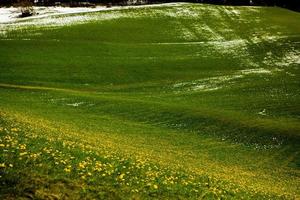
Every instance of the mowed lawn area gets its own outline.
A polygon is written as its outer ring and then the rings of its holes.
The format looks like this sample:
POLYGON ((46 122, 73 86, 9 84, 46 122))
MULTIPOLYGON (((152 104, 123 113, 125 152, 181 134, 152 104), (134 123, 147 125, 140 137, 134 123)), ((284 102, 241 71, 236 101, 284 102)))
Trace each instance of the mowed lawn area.
POLYGON ((296 199, 300 198, 300 51, 300 13, 276 7, 236 7, 183 3, 113 9, 97 12, 60 15, 20 20, 0 25, 0 199, 39 199, 296 199))

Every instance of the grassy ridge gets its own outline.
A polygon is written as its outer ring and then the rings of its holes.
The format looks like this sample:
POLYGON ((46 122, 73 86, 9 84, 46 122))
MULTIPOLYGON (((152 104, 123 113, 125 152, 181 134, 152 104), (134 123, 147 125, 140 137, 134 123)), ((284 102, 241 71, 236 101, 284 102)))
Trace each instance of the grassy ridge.
MULTIPOLYGON (((4 183, 11 181, 12 174, 25 167, 29 174, 34 174, 32 181, 41 180, 43 186, 30 189, 31 196, 45 199, 50 192, 60 193, 67 198, 135 198, 188 198, 269 199, 282 198, 293 199, 299 196, 299 120, 299 72, 300 42, 299 14, 279 8, 241 7, 231 7, 189 4, 152 8, 129 9, 83 14, 65 15, 18 22, 4 26, 4 34, 0 35, 0 83, 1 141, 4 145, 1 158, 6 167, 2 169, 4 183), (45 146, 75 158, 72 162, 56 165, 51 156, 42 156, 38 163, 28 157, 23 161, 17 161, 23 140, 33 153, 40 152, 45 146), (102 177, 95 169, 97 160, 114 166, 109 175, 102 177), (137 169, 134 163, 142 158, 147 170, 137 169), (11 145, 8 135, 18 140, 17 145, 11 145), (89 164, 89 170, 80 169, 83 161, 89 164), (61 144, 67 141, 77 145, 70 148, 61 144), (79 192, 70 197, 70 187, 79 192), (123 161, 131 169, 122 171, 123 161), (126 172, 134 174, 123 182, 126 172), (57 192, 57 185, 63 185, 63 191, 57 192), (147 174, 157 175, 147 180, 147 174), (55 166, 51 172, 47 171, 50 166, 55 166), (15 163, 6 163, 9 159, 15 163)), ((8 197, 16 190, 18 195, 35 184, 26 182, 27 175, 22 173, 23 180, 6 185, 1 193, 8 197), (10 189, 16 184, 15 190, 10 189)))
POLYGON ((2 141, 6 151, 2 152, 2 159, 7 162, 1 165, 1 169, 5 168, 2 178, 1 197, 4 198, 22 197, 33 198, 68 198, 72 199, 91 198, 109 199, 130 198, 154 199, 159 198, 184 198, 201 199, 223 198, 238 199, 243 198, 276 199, 293 198, 287 194, 283 194, 279 196, 261 192, 256 189, 246 189, 237 185, 227 182, 223 182, 212 177, 194 172, 194 174, 190 174, 183 170, 178 169, 174 171, 168 168, 153 164, 149 158, 144 156, 126 159, 117 152, 108 149, 109 145, 105 144, 105 148, 97 147, 84 142, 78 143, 78 134, 75 140, 72 133, 64 134, 59 130, 61 137, 57 138, 56 130, 52 128, 51 133, 47 132, 47 122, 39 120, 40 126, 33 127, 28 125, 28 116, 26 123, 16 125, 16 119, 21 120, 22 116, 15 114, 2 112, 1 116, 7 118, 1 121, 1 126, 4 127, 1 131, 2 141), (47 138, 40 134, 46 134, 47 138))

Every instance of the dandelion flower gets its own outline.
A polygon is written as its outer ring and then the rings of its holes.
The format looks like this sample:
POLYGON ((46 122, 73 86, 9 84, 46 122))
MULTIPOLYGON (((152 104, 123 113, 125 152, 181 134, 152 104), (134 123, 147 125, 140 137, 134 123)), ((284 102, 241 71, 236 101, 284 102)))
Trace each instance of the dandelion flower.
POLYGON ((123 179, 125 175, 125 174, 122 173, 119 177, 121 179, 123 179))
POLYGON ((25 150, 26 148, 26 144, 20 144, 19 147, 20 150, 25 150))
POLYGON ((20 156, 23 156, 27 154, 27 152, 24 152, 20 153, 20 156))
POLYGON ((68 173, 72 172, 71 171, 71 168, 64 168, 64 171, 68 173))
POLYGON ((11 128, 12 133, 13 132, 17 132, 18 130, 18 128, 11 128))

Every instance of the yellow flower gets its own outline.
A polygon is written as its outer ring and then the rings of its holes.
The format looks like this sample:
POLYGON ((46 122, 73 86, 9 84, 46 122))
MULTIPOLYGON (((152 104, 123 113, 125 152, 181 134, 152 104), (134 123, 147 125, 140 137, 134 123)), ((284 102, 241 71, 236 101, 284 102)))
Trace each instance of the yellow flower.
POLYGON ((26 148, 26 144, 20 144, 19 147, 20 150, 25 150, 26 148))
POLYGON ((84 169, 85 167, 85 163, 80 163, 78 164, 79 168, 84 169))
POLYGON ((158 187, 155 183, 153 186, 154 189, 158 189, 158 187))
POLYGON ((121 173, 123 174, 119 175, 119 179, 123 179, 125 175, 126 174, 121 173))
POLYGON ((20 153, 20 156, 23 156, 27 154, 27 152, 24 152, 20 153))
POLYGON ((66 161, 65 160, 61 160, 60 163, 65 164, 66 164, 66 161))
POLYGON ((71 168, 64 168, 64 171, 68 173, 72 172, 71 171, 71 168))
POLYGON ((17 132, 18 130, 18 128, 11 128, 12 133, 13 132, 17 132))
POLYGON ((9 168, 10 166, 12 169, 13 165, 14 164, 9 164, 9 168))
POLYGON ((5 163, 0 163, 0 168, 5 168, 5 163))
POLYGON ((5 147, 5 145, 4 144, 0 144, 0 147, 5 147))
POLYGON ((34 153, 30 155, 31 158, 36 159, 39 155, 35 153, 34 153))

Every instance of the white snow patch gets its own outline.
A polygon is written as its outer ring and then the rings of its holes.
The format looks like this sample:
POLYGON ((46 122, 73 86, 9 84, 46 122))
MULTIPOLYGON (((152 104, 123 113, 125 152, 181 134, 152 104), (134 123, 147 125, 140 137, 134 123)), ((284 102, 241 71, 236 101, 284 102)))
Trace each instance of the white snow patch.
POLYGON ((48 99, 48 101, 53 102, 65 101, 69 99, 65 98, 50 98, 52 99, 48 99))
POLYGON ((270 74, 274 73, 270 70, 262 68, 257 68, 259 69, 250 69, 242 70, 239 72, 243 75, 254 74, 270 74))
POLYGON ((42 18, 47 17, 58 15, 67 14, 88 13, 101 11, 116 10, 121 10, 125 9, 154 7, 179 6, 187 3, 165 3, 163 4, 142 5, 130 6, 116 6, 109 8, 108 8, 104 6, 98 6, 94 8, 80 7, 41 7, 33 6, 34 10, 37 15, 32 16, 24 18, 19 17, 20 13, 19 9, 15 7, 3 8, 0 7, 0 23, 7 23, 25 20, 32 19, 42 18))
MULTIPOLYGON (((277 30, 282 27, 273 26, 271 30, 270 32, 267 32, 259 30, 256 34, 254 34, 250 41, 255 44, 260 43, 265 41, 272 42, 278 42, 280 40, 288 38, 298 38, 300 36, 299 34, 295 34, 285 35, 284 33, 276 31, 277 32, 272 32, 272 29, 275 30, 277 30)), ((298 42, 293 42, 296 43, 298 42)))
POLYGON ((208 47, 212 48, 215 51, 222 54, 222 55, 231 54, 237 54, 241 55, 242 54, 244 49, 245 49, 247 45, 247 41, 243 39, 234 39, 236 40, 220 41, 214 41, 206 43, 210 46, 208 47))
POLYGON ((85 104, 85 102, 79 102, 77 103, 65 104, 69 106, 77 107, 83 104, 85 104))
POLYGON ((211 40, 214 40, 221 41, 225 39, 212 28, 206 24, 203 24, 202 27, 201 27, 204 32, 206 32, 206 35, 210 37, 207 37, 211 40))
POLYGON ((107 9, 105 7, 101 6, 102 7, 90 8, 81 8, 83 7, 78 8, 62 7, 34 7, 34 11, 38 14, 28 17, 24 18, 20 18, 20 13, 19 9, 15 7, 5 8, 0 8, 0 23, 6 23, 20 21, 31 19, 34 19, 46 17, 57 15, 66 14, 82 13, 89 12, 94 12, 103 10, 107 9))
POLYGON ((270 74, 274 73, 270 70, 269 70, 262 68, 259 68, 255 69, 250 69, 240 70, 235 73, 231 75, 219 76, 201 79, 196 80, 188 82, 183 82, 174 84, 173 87, 176 91, 211 91, 220 89, 224 87, 229 84, 230 84, 230 82, 244 77, 251 74, 270 74))
POLYGON ((246 40, 240 39, 236 39, 238 40, 219 41, 202 41, 184 42, 162 42, 152 43, 148 43, 146 44, 161 45, 198 45, 200 44, 212 46, 221 47, 225 48, 236 47, 244 46, 246 44, 246 40))
POLYGON ((266 110, 267 109, 263 109, 263 110, 257 113, 260 115, 266 116, 267 115, 266 110))
POLYGON ((288 52, 283 56, 282 62, 278 62, 277 64, 283 66, 288 66, 292 64, 300 64, 300 51, 296 50, 288 52))
POLYGON ((286 52, 286 53, 281 56, 277 57, 270 52, 267 53, 263 61, 263 63, 270 66, 283 67, 287 67, 293 64, 300 64, 300 51, 295 49, 291 49, 291 50, 286 52))
POLYGON ((9 7, 11 8, 1 8, 0 6, 0 23, 4 23, 12 21, 12 19, 13 19, 20 14, 17 9, 18 8, 9 7))
POLYGON ((183 7, 173 7, 173 8, 168 10, 164 10, 162 14, 165 16, 177 18, 196 18, 200 16, 201 12, 199 12, 199 10, 191 8, 190 6, 189 8, 183 7))
POLYGON ((184 27, 182 26, 179 31, 181 34, 179 34, 180 38, 184 39, 185 40, 196 40, 198 39, 194 32, 190 29, 186 27, 184 27))
POLYGON ((296 75, 290 72, 286 72, 286 74, 290 76, 295 77, 296 75))
MULTIPOLYGON (((136 13, 122 12, 122 10, 131 9, 135 9, 157 7, 168 7, 173 8, 181 5, 186 3, 167 3, 165 4, 142 5, 136 6, 119 6, 108 8, 103 6, 99 6, 95 8, 80 8, 58 7, 34 7, 35 12, 39 14, 34 16, 23 18, 19 18, 20 13, 17 8, 12 7, 10 8, 0 8, 0 35, 7 36, 7 33, 12 30, 19 30, 25 29, 29 27, 41 27, 52 28, 69 25, 86 23, 92 21, 99 21, 115 19, 122 17, 134 18, 143 16, 145 14, 149 14, 149 12, 143 12, 143 11, 136 13), (103 11, 109 11, 114 9, 114 12, 100 12, 103 11), (99 12, 99 14, 93 14, 91 13, 99 12), (75 15, 80 13, 82 15, 75 15)), ((156 15, 156 11, 161 12, 158 8, 153 14, 156 15)))
POLYGON ((225 6, 224 11, 225 13, 232 18, 235 18, 236 20, 236 17, 239 17, 240 13, 241 15, 240 11, 232 7, 228 7, 226 8, 225 6))

